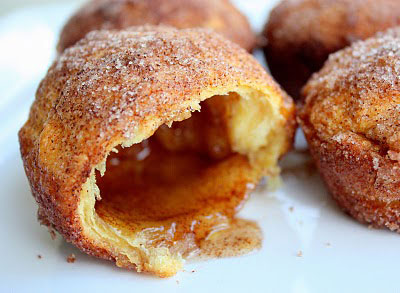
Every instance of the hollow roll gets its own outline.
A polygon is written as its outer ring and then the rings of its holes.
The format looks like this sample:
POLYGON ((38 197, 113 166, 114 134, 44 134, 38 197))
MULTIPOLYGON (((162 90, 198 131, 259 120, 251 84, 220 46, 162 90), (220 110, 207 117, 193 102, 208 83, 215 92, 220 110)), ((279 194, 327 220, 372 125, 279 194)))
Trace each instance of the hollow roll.
POLYGON ((255 239, 247 236, 256 226, 233 218, 263 174, 272 177, 278 175, 277 159, 291 147, 295 125, 293 102, 280 89, 251 55, 238 46, 212 31, 201 29, 189 29, 179 30, 167 27, 137 27, 126 31, 95 31, 59 56, 39 86, 28 120, 19 133, 22 157, 33 195, 38 203, 40 220, 58 231, 69 241, 88 254, 115 261, 118 266, 149 272, 164 277, 174 275, 182 266, 183 260, 206 249, 217 249, 216 256, 231 255, 252 249, 255 239))
POLYGON ((385 33, 379 33, 376 37, 355 43, 350 47, 332 55, 319 73, 315 74, 304 88, 305 101, 299 111, 299 119, 310 147, 311 153, 324 180, 333 197, 344 210, 359 221, 377 227, 386 227, 394 231, 400 232, 400 124, 400 29, 396 28, 385 33))
POLYGON ((123 29, 131 26, 146 25, 157 25, 162 24, 172 26, 178 28, 190 28, 201 27, 213 29, 230 40, 238 44, 250 52, 255 47, 256 39, 254 32, 252 31, 247 19, 238 9, 231 4, 229 0, 91 0, 73 15, 66 24, 62 30, 59 42, 57 48, 60 53, 74 44, 89 32, 94 30, 105 29, 123 29))
POLYGON ((353 42, 371 37, 378 32, 400 24, 400 1, 396 0, 298 0, 283 0, 272 11, 268 22, 265 27, 264 34, 267 40, 267 44, 264 49, 272 74, 289 94, 296 98, 300 97, 300 90, 312 74, 320 69, 330 54, 348 46, 353 42))

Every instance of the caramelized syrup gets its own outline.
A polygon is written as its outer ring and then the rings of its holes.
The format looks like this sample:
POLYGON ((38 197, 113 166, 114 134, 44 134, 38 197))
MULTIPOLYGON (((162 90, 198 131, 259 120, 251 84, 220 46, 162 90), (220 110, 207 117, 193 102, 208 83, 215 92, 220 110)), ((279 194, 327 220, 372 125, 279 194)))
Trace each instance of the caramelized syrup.
POLYGON ((228 256, 242 254, 259 247, 261 242, 261 232, 255 223, 233 218, 246 200, 250 191, 258 181, 259 175, 251 167, 246 157, 238 154, 231 153, 227 141, 221 133, 224 128, 220 121, 213 120, 214 114, 205 111, 193 114, 191 119, 178 123, 171 129, 159 129, 153 137, 141 143, 125 149, 120 148, 118 153, 111 154, 107 161, 106 172, 103 177, 97 176, 97 180, 101 193, 102 200, 97 202, 95 208, 97 213, 103 220, 117 229, 125 236, 139 237, 146 239, 148 247, 168 247, 172 253, 179 253, 186 257, 197 254, 208 257, 228 256), (201 123, 213 126, 217 130, 203 131, 201 123), (212 141, 217 148, 209 147, 212 141), (205 139, 199 135, 209 137, 205 139))

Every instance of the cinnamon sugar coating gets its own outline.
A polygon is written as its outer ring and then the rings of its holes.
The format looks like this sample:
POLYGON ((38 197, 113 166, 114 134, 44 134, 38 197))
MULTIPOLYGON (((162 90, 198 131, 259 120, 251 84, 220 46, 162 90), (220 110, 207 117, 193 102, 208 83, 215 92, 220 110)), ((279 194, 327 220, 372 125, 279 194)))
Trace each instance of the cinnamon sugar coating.
POLYGON ((321 71, 313 76, 304 89, 303 93, 305 100, 299 111, 299 119, 310 147, 311 153, 330 192, 341 207, 360 222, 367 223, 377 227, 386 227, 394 231, 400 232, 400 115, 400 28, 395 28, 383 33, 379 33, 373 38, 355 43, 350 47, 331 55, 321 71))
MULTIPOLYGON (((136 233, 138 222, 134 228, 126 222, 127 218, 139 221, 127 211, 122 212, 111 196, 101 196, 109 188, 112 192, 132 181, 114 182, 128 176, 123 169, 119 170, 123 176, 107 177, 107 172, 117 168, 118 161, 135 155, 137 146, 141 157, 125 164, 129 170, 137 170, 146 155, 140 148, 148 139, 159 139, 159 143, 169 144, 165 127, 191 119, 192 113, 206 107, 216 120, 214 128, 223 123, 227 132, 229 153, 198 174, 190 169, 187 174, 195 173, 194 179, 204 183, 197 187, 192 180, 187 186, 183 175, 179 186, 173 186, 180 196, 188 188, 191 194, 201 191, 205 196, 212 196, 206 189, 217 190, 224 199, 229 195, 244 198, 263 174, 273 176, 278 174, 277 160, 292 146, 295 124, 293 103, 250 54, 240 47, 217 34, 205 29, 179 29, 147 26, 121 31, 94 31, 58 57, 39 86, 28 120, 19 133, 21 153, 33 195, 39 206, 39 217, 43 224, 53 227, 67 240, 88 254, 114 261, 119 266, 153 273, 162 277, 172 276, 182 268, 183 257, 179 252, 182 242, 172 250, 165 246, 153 247, 154 241, 136 233), (122 155, 114 157, 106 163, 107 156, 118 148, 122 155), (219 114, 224 108, 231 109, 228 114, 219 114), (105 174, 98 187, 95 180, 105 174), (107 202, 115 206, 111 215, 107 202), (120 150, 132 146, 126 155, 120 150), (162 126, 164 132, 153 135, 162 126), (207 99, 208 104, 200 103, 207 99)), ((189 140, 171 145, 172 150, 191 144, 189 140)), ((191 128, 190 123, 173 129, 173 134, 191 128)), ((208 131, 206 136, 220 138, 219 132, 208 131)), ((152 224, 158 219, 142 210, 152 224)), ((160 157, 160 168, 149 167, 150 171, 163 172, 160 157)), ((214 209, 207 199, 204 211, 214 209)), ((240 207, 233 206, 225 216, 230 219, 232 211, 240 207)), ((186 222, 179 217, 176 227, 186 222)), ((178 161, 186 157, 173 153, 178 161)), ((186 205, 180 203, 179 208, 185 211, 186 205)), ((164 156, 166 162, 174 156, 164 156)), ((210 232, 204 226, 202 233, 210 232)), ((181 212, 182 216, 193 214, 181 212)), ((169 178, 172 173, 166 168, 169 178)), ((187 163, 182 168, 189 168, 187 163)))
POLYGON ((123 29, 132 26, 147 25, 158 25, 160 24, 172 26, 178 28, 188 28, 201 27, 213 29, 235 43, 250 51, 255 47, 256 38, 245 16, 231 4, 229 0, 91 0, 72 16, 63 28, 57 48, 59 53, 63 51, 74 44, 89 32, 94 30, 107 29, 123 29))
POLYGON ((358 40, 362 40, 372 36, 376 33, 400 24, 400 1, 394 0, 308 0, 284 0, 271 12, 269 20, 264 29, 264 35, 267 39, 268 43, 264 50, 272 74, 289 94, 295 98, 299 98, 301 88, 312 74, 320 69, 330 54, 343 48, 358 40))

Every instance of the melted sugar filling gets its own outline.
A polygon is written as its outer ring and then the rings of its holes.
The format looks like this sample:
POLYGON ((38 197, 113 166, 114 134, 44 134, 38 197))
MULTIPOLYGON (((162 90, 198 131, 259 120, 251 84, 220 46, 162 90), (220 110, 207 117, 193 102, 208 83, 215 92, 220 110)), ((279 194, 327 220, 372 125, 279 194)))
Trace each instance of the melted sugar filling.
POLYGON ((201 112, 194 112, 189 119, 179 122, 174 122, 171 127, 164 125, 159 128, 154 135, 139 144, 126 148, 118 147, 118 153, 111 153, 107 159, 105 176, 96 175, 97 184, 100 190, 101 198, 95 205, 95 211, 102 220, 127 238, 137 238, 144 242, 146 247, 166 247, 171 253, 187 257, 197 255, 208 257, 230 256, 246 253, 261 246, 261 231, 255 223, 235 218, 235 214, 240 210, 252 189, 259 179, 259 174, 251 167, 247 157, 232 151, 227 129, 230 112, 226 99, 237 99, 241 97, 232 92, 229 96, 215 96, 201 103, 201 112))

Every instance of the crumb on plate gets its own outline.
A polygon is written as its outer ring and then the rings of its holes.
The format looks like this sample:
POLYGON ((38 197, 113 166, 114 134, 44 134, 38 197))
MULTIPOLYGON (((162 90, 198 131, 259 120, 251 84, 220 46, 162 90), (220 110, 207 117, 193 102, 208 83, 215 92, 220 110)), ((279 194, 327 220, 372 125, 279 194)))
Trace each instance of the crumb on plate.
POLYGON ((73 253, 71 254, 67 257, 67 262, 70 263, 74 263, 76 259, 75 255, 73 253))
POLYGON ((54 230, 50 228, 49 227, 49 232, 52 240, 55 240, 57 236, 54 230))

